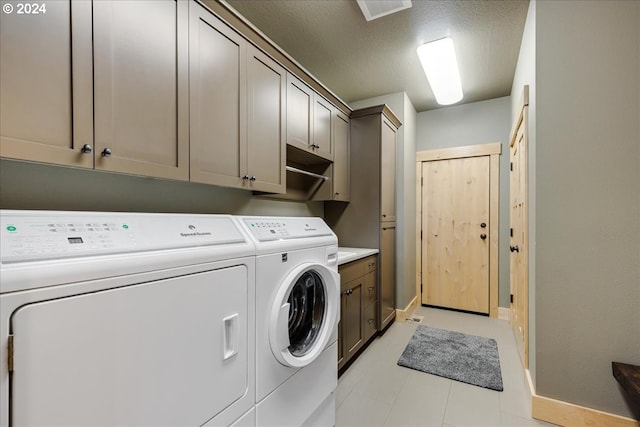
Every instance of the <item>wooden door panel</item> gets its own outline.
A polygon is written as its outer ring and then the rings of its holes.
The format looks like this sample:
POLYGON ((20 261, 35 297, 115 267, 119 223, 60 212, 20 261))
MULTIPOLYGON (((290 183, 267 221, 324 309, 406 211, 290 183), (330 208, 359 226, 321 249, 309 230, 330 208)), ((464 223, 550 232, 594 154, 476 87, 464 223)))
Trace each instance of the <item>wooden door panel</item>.
POLYGON ((527 235, 528 231, 527 210, 527 184, 526 129, 526 113, 517 128, 510 150, 510 161, 511 165, 510 178, 510 226, 511 230, 510 241, 510 291, 511 295, 510 322, 516 341, 518 351, 524 366, 528 367, 528 271, 527 250, 528 246, 527 235))
POLYGON ((474 157, 423 162, 422 175, 424 179, 422 201, 424 242, 423 259, 423 291, 422 302, 426 304, 489 314, 489 183, 490 161, 489 156, 474 157))

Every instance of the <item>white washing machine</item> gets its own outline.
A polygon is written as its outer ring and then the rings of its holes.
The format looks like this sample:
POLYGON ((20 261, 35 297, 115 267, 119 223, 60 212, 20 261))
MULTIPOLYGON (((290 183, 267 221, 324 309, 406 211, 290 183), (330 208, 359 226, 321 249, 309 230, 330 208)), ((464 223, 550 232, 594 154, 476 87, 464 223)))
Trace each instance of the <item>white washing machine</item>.
POLYGON ((100 426, 147 425, 152 426, 255 425, 255 259, 253 245, 231 216, 199 215, 22 211, 0 211, 1 236, 0 269, 0 358, 2 365, 0 384, 0 426, 100 426))
POLYGON ((322 219, 301 217, 238 217, 241 223, 251 235, 256 249, 256 426, 331 426, 335 424, 335 391, 337 384, 337 328, 340 312, 340 280, 337 270, 337 238, 322 219))

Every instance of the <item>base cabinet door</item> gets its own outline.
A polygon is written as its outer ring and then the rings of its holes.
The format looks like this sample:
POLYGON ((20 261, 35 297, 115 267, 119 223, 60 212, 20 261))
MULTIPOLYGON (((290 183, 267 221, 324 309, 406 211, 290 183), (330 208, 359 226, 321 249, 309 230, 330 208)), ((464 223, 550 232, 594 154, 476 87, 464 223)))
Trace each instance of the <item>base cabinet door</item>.
MULTIPOLYGON (((46 8, 46 14, 32 16, 4 13, 0 14, 0 157, 89 168, 93 168, 93 112, 91 3, 65 0, 38 2, 46 8)), ((11 2, 2 2, 8 6, 11 2)))
POLYGON ((345 310, 342 314, 345 316, 343 326, 342 324, 344 353, 347 360, 358 351, 363 343, 362 306, 362 290, 363 284, 362 280, 355 280, 347 285, 345 304, 345 310))
POLYGON ((94 87, 96 169, 175 179, 188 179, 189 158, 188 64, 188 2, 184 0, 135 2, 123 1, 98 1, 93 3, 94 87))
POLYGON ((396 257, 396 223, 382 223, 381 231, 380 268, 380 295, 379 299, 380 309, 379 330, 383 330, 387 325, 395 319, 395 287, 396 265, 395 259, 396 257))

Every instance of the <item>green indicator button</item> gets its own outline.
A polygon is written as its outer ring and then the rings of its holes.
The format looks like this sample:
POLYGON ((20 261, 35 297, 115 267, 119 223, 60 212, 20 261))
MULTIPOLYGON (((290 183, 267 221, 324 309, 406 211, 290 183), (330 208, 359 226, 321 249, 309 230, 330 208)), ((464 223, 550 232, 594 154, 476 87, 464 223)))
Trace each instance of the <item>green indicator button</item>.
POLYGON ((8 225, 6 229, 11 232, 12 232, 16 231, 16 227, 12 225, 8 225))
POLYGON ((123 224, 122 227, 123 229, 127 229, 130 227, 126 224, 123 224))

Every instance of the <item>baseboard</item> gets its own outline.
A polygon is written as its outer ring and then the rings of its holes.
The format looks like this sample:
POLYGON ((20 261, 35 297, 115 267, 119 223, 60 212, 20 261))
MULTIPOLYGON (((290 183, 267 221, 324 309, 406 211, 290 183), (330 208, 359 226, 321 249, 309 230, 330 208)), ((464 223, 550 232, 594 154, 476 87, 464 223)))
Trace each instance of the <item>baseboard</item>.
POLYGON ((415 296, 407 306, 405 309, 396 309, 396 321, 401 322, 405 322, 407 318, 411 315, 416 308, 417 308, 418 302, 417 296, 415 296))
POLYGON ((640 427, 640 422, 633 419, 574 404, 537 395, 535 391, 528 368, 525 372, 531 394, 532 410, 532 418, 565 427, 581 427, 585 426, 610 427, 640 427))
POLYGON ((510 317, 510 310, 509 308, 499 307, 498 310, 498 319, 501 320, 506 320, 508 321, 510 317))

